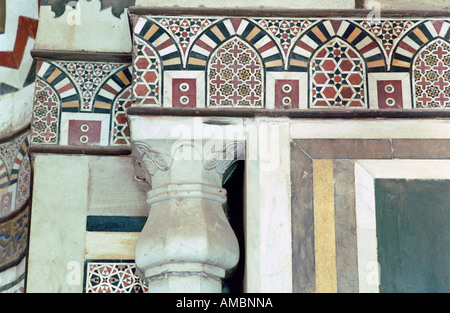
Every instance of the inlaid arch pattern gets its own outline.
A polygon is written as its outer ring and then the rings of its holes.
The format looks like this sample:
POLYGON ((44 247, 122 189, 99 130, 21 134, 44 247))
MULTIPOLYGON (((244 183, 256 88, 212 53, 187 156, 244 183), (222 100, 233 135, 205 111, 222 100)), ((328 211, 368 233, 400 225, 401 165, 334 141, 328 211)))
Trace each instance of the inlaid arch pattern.
POLYGON ((294 71, 306 71, 308 63, 311 57, 320 46, 334 37, 340 37, 342 41, 353 46, 362 56, 367 65, 368 72, 386 71, 386 62, 380 46, 373 37, 369 35, 367 31, 361 27, 349 21, 341 20, 326 20, 316 24, 306 31, 299 39, 291 53, 289 70, 294 71))
POLYGON ((253 108, 269 110, 301 110, 319 108, 335 109, 406 110, 422 109, 445 110, 449 109, 450 85, 448 48, 450 44, 450 22, 448 18, 402 17, 371 19, 362 17, 348 18, 325 18, 303 15, 297 19, 293 14, 282 17, 265 13, 261 17, 257 10, 242 15, 204 14, 159 14, 134 13, 130 14, 133 42, 132 61, 105 61, 71 60, 50 60, 47 56, 36 61, 35 93, 30 142, 35 144, 129 145, 125 109, 136 105, 181 108, 253 108), (244 51, 235 55, 229 53, 236 47, 244 51), (91 125, 87 134, 83 133, 82 125, 91 125), (340 50, 341 56, 332 55, 331 49, 340 50))
POLYGON ((71 145, 129 145, 126 123, 122 115, 117 112, 118 108, 122 111, 131 104, 132 99, 131 90, 133 77, 131 64, 115 62, 87 61, 56 61, 38 60, 37 65, 37 74, 31 126, 31 144, 71 145), (127 96, 123 96, 127 90, 127 96))
POLYGON ((244 18, 230 18, 217 23, 206 30, 199 36, 192 48, 189 56, 187 68, 194 70, 204 70, 208 59, 215 48, 219 46, 233 36, 237 36, 244 40, 254 47, 261 57, 267 71, 281 71, 283 67, 282 55, 280 49, 274 40, 262 28, 252 21, 244 18))
POLYGON ((448 42, 450 39, 450 22, 443 20, 436 20, 432 21, 426 21, 411 29, 403 38, 396 47, 392 62, 392 71, 401 72, 407 72, 411 70, 413 60, 418 51, 425 45, 436 38, 440 37, 441 38, 448 42))
POLYGON ((178 46, 176 42, 166 29, 153 20, 147 18, 139 17, 135 19, 134 32, 135 37, 138 37, 145 42, 151 45, 157 52, 162 63, 163 68, 166 70, 177 70, 182 68, 182 58, 178 46))
POLYGON ((262 62, 257 53, 251 47, 238 37, 232 37, 231 39, 220 46, 212 55, 208 69, 208 106, 256 107, 264 107, 264 84, 263 75, 264 71, 262 62))

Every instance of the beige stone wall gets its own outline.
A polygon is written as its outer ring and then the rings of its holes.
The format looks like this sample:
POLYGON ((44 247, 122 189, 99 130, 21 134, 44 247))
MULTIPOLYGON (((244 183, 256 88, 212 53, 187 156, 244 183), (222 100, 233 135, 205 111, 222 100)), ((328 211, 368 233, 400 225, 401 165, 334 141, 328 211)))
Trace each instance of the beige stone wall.
POLYGON ((111 10, 101 10, 101 4, 99 0, 94 1, 80 0, 75 8, 67 7, 62 16, 56 17, 50 5, 42 5, 40 9, 40 22, 36 38, 36 43, 33 49, 54 50, 84 51, 101 52, 131 52, 131 42, 127 14, 121 14, 119 18, 111 14, 111 10))
POLYGON ((374 6, 379 5, 383 9, 414 10, 450 10, 450 2, 447 0, 423 0, 419 1, 415 0, 364 0, 364 6, 369 9, 373 8, 374 6))
POLYGON ((131 157, 126 156, 120 157, 96 156, 62 155, 36 154, 34 160, 33 214, 30 235, 29 263, 27 277, 27 293, 44 292, 82 292, 83 271, 85 258, 104 259, 118 258, 125 259, 133 258, 135 241, 133 234, 125 233, 86 233, 86 216, 144 216, 148 213, 145 190, 147 184, 135 181, 131 157), (114 180, 118 176, 121 180, 114 180))

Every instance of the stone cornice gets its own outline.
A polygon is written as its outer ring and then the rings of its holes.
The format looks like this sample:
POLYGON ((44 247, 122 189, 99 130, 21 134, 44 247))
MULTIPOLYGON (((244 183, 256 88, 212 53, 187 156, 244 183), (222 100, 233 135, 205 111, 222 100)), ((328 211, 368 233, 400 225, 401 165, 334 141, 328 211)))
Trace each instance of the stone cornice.
MULTIPOLYGON (((365 18, 373 11, 366 9, 332 9, 328 10, 320 9, 276 9, 260 8, 256 9, 236 8, 202 8, 158 7, 148 7, 132 6, 128 8, 129 14, 142 15, 162 15, 166 16, 177 15, 183 15, 190 16, 195 15, 222 16, 261 17, 294 17, 321 18, 340 17, 344 18, 349 17, 356 17, 365 18)), ((450 17, 450 11, 446 10, 386 10, 381 10, 382 17, 397 18, 429 18, 450 17)))
POLYGON ((403 109, 379 109, 375 110, 369 109, 307 109, 303 110, 299 109, 266 109, 240 108, 236 109, 222 108, 183 108, 132 106, 126 110, 128 115, 143 116, 178 116, 229 117, 241 117, 245 118, 264 117, 309 118, 316 118, 320 119, 327 118, 351 119, 360 118, 402 118, 406 119, 411 118, 450 118, 450 110, 423 109, 417 110, 411 109, 407 110, 403 109))

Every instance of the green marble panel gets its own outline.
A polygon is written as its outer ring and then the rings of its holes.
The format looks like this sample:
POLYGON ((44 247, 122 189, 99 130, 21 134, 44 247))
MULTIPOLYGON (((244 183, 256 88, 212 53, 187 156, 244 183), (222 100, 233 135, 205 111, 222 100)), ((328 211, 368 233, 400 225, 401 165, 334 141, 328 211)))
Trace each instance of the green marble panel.
POLYGON ((378 255, 380 267, 380 292, 393 293, 399 293, 416 292, 421 293, 450 292, 450 255, 449 251, 450 235, 449 231, 450 195, 450 180, 417 180, 395 179, 376 179, 375 184, 376 216, 378 255))

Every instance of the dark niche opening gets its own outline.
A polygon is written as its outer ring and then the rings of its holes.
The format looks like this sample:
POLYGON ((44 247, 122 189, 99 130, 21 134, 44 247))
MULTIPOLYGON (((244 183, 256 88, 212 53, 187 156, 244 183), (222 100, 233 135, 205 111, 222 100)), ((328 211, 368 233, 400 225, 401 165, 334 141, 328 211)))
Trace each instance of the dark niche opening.
POLYGON ((236 235, 239 245, 240 253, 239 262, 234 268, 229 270, 223 282, 222 291, 224 293, 243 293, 244 278, 245 258, 244 222, 244 183, 245 163, 242 159, 233 164, 230 168, 224 175, 224 182, 223 186, 227 191, 227 203, 224 207, 224 210, 230 224, 236 235))

